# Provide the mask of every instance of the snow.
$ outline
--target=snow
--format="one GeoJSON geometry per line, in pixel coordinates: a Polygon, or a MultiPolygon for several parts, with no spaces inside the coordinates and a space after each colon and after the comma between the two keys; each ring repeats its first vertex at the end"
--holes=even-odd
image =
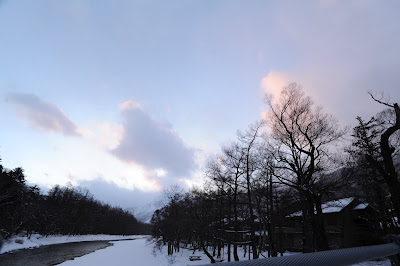
{"type": "Polygon", "coordinates": [[[249,230],[237,230],[239,231],[231,230],[224,230],[224,232],[229,233],[247,233],[251,231],[249,230]]]}
{"type": "Polygon", "coordinates": [[[285,217],[295,217],[302,216],[302,211],[298,211],[296,212],[288,215],[285,217]]]}
{"type": "Polygon", "coordinates": [[[351,198],[346,198],[330,201],[321,205],[323,214],[324,213],[328,213],[339,212],[345,207],[351,203],[354,199],[353,197],[349,197],[351,198]]]}
{"type": "MultiPolygon", "coordinates": [[[[129,265],[152,266],[156,265],[163,266],[172,266],[201,265],[210,264],[210,261],[204,252],[196,250],[194,254],[192,250],[182,249],[178,253],[174,253],[171,257],[167,255],[167,246],[163,246],[160,250],[154,248],[152,242],[145,239],[138,239],[133,241],[126,241],[110,242],[114,244],[106,249],[102,249],[84,256],[76,258],[71,261],[67,261],[59,265],[62,266],[73,266],[96,265],[102,266],[115,265],[129,265]],[[188,256],[200,256],[202,260],[196,261],[190,261],[188,256]]],[[[248,256],[244,257],[244,251],[242,248],[238,248],[238,253],[240,260],[247,260],[248,256]]],[[[227,263],[227,249],[225,247],[222,258],[227,263]]],[[[285,252],[284,255],[294,255],[299,253],[293,252],[285,252]]],[[[231,258],[233,259],[233,248],[231,258]]],[[[212,253],[211,248],[208,252],[212,253]]],[[[263,256],[267,256],[266,252],[263,256]]]]}
{"type": "Polygon", "coordinates": [[[360,204],[355,207],[354,206],[354,210],[361,210],[367,208],[368,204],[360,203],[362,204],[360,204]]]}
{"type": "Polygon", "coordinates": [[[385,260],[373,261],[369,261],[363,262],[356,264],[351,265],[353,266],[391,266],[391,263],[389,259],[383,259],[385,260]]]}
{"type": "MultiPolygon", "coordinates": [[[[155,265],[166,266],[171,266],[202,265],[211,263],[208,258],[203,252],[197,250],[193,255],[193,250],[184,249],[170,256],[166,255],[168,247],[164,246],[160,249],[154,248],[153,242],[149,241],[149,236],[136,235],[126,236],[104,235],[57,236],[51,236],[45,237],[37,234],[32,236],[30,240],[25,237],[15,237],[6,242],[2,252],[5,252],[17,249],[38,247],[38,246],[55,244],[73,242],[102,240],[109,240],[114,245],[103,249],[101,249],[87,255],[59,264],[63,266],[104,265],[132,265],[151,266],[155,265]],[[196,261],[190,261],[188,257],[191,256],[201,256],[202,260],[196,261]],[[120,239],[134,239],[136,240],[118,241],[111,241],[120,239]],[[23,244],[18,244],[21,240],[23,244]]],[[[370,266],[374,265],[389,266],[390,262],[388,259],[380,261],[370,261],[353,265],[355,266],[370,266]]],[[[240,260],[247,260],[247,255],[244,259],[244,250],[239,247],[238,252],[240,260]]],[[[227,262],[227,250],[225,247],[222,258],[227,262]]],[[[283,256],[291,255],[295,255],[300,253],[286,251],[283,256]]],[[[212,253],[211,248],[208,252],[212,253]]],[[[265,252],[263,255],[268,256],[265,252]]],[[[233,259],[233,253],[231,258],[233,259]]]]}
{"type": "MultiPolygon", "coordinates": [[[[354,199],[355,198],[351,197],[349,198],[344,198],[327,202],[321,205],[322,211],[324,213],[331,213],[338,212],[342,211],[342,209],[351,203],[354,199]]],[[[287,217],[291,217],[302,216],[302,211],[298,211],[298,212],[293,213],[286,216],[287,217]]]]}
{"type": "MultiPolygon", "coordinates": [[[[210,262],[207,256],[202,252],[196,251],[194,255],[192,251],[185,249],[181,249],[181,251],[170,256],[166,255],[167,253],[166,246],[162,247],[161,251],[157,249],[154,249],[152,243],[144,239],[138,239],[133,241],[124,241],[112,242],[113,246],[108,247],[78,258],[59,264],[62,266],[76,266],[95,265],[102,266],[115,265],[126,266],[130,265],[151,266],[157,265],[162,266],[171,266],[202,265],[209,264],[210,262]],[[201,256],[202,260],[196,261],[190,261],[188,257],[193,255],[197,256],[201,256]]],[[[370,266],[374,265],[389,266],[391,262],[387,259],[380,261],[369,261],[352,265],[355,266],[370,266]]],[[[244,259],[244,251],[240,247],[238,250],[240,261],[247,260],[247,255],[244,259]]],[[[285,251],[284,256],[300,254],[299,253],[285,251]]],[[[224,249],[225,253],[223,257],[226,263],[227,254],[226,253],[227,249],[224,249]]]]}
{"type": "Polygon", "coordinates": [[[130,235],[126,236],[118,235],[73,235],[75,236],[58,235],[48,236],[46,237],[39,234],[32,234],[30,238],[23,236],[15,236],[4,242],[0,254],[11,251],[20,249],[33,248],[45,245],[50,245],[55,244],[75,242],[89,241],[104,240],[132,239],[142,238],[149,236],[135,235],[130,235]]]}
{"type": "Polygon", "coordinates": [[[162,249],[162,252],[156,249],[153,249],[153,245],[145,239],[139,239],[132,241],[126,241],[110,242],[114,244],[106,249],[102,249],[82,257],[78,257],[71,261],[67,261],[58,265],[67,266],[81,266],[92,265],[103,266],[116,265],[123,266],[127,265],[154,266],[154,265],[165,266],[173,265],[175,266],[198,265],[210,264],[210,262],[206,255],[202,252],[196,251],[194,255],[192,251],[185,249],[181,249],[181,252],[173,254],[174,255],[168,257],[165,245],[162,249]],[[192,255],[201,256],[202,260],[196,261],[190,261],[188,257],[192,255]]]}

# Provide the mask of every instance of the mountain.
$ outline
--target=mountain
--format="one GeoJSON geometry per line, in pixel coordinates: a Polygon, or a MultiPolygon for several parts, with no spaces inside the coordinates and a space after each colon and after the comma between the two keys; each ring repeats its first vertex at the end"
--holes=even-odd
{"type": "Polygon", "coordinates": [[[150,221],[152,217],[153,214],[157,208],[153,203],[151,203],[144,206],[138,207],[133,207],[127,208],[128,211],[134,215],[136,219],[142,222],[146,223],[150,223],[150,221]]]}

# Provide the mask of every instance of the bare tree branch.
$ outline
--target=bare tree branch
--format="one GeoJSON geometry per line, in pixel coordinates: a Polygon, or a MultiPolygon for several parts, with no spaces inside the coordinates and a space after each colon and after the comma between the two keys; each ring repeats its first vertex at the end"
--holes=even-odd
{"type": "Polygon", "coordinates": [[[380,100],[379,100],[375,97],[374,96],[371,92],[368,92],[368,93],[374,101],[375,101],[381,104],[385,105],[389,107],[394,108],[394,105],[389,104],[380,100]]]}

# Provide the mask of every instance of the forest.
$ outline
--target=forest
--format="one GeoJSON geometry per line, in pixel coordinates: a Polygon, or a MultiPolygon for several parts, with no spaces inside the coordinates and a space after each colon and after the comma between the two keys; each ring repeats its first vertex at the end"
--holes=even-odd
{"type": "Polygon", "coordinates": [[[33,233],[38,233],[44,236],[60,234],[65,235],[102,234],[124,235],[141,234],[148,234],[150,231],[150,226],[139,221],[130,213],[118,207],[114,207],[96,200],[87,189],[75,188],[71,185],[63,187],[56,186],[49,190],[47,194],[42,194],[40,190],[37,186],[30,186],[26,184],[23,168],[7,169],[0,165],[0,237],[7,239],[16,234],[23,234],[29,237],[33,233]]]}
{"type": "Polygon", "coordinates": [[[399,164],[400,118],[399,106],[371,93],[371,103],[382,107],[382,111],[370,118],[356,117],[358,125],[353,128],[344,127],[331,115],[326,113],[307,96],[300,85],[292,83],[283,89],[278,100],[266,95],[265,102],[268,108],[262,121],[252,124],[244,131],[238,131],[236,140],[222,147],[220,153],[210,159],[204,171],[206,177],[205,186],[186,192],[175,186],[165,191],[169,203],[154,212],[151,222],[153,226],[152,235],[158,246],[168,245],[168,254],[173,254],[183,248],[203,250],[213,263],[227,249],[227,261],[244,260],[238,256],[238,248],[245,248],[245,259],[256,259],[267,251],[269,257],[275,257],[287,250],[293,250],[305,252],[384,243],[389,234],[399,234],[400,200],[399,164]]]}

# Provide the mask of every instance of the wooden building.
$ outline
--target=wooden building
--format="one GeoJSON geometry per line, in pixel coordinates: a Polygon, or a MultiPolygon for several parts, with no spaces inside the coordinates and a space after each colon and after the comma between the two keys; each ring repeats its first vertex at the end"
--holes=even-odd
{"type": "MultiPolygon", "coordinates": [[[[329,247],[334,249],[369,245],[381,243],[382,241],[378,234],[379,228],[379,224],[376,210],[367,204],[362,202],[356,198],[343,198],[323,203],[322,208],[323,216],[329,247]]],[[[302,212],[299,211],[286,216],[284,224],[280,230],[283,249],[300,251],[302,248],[302,212]]],[[[278,234],[278,230],[274,233],[278,234]]]]}

